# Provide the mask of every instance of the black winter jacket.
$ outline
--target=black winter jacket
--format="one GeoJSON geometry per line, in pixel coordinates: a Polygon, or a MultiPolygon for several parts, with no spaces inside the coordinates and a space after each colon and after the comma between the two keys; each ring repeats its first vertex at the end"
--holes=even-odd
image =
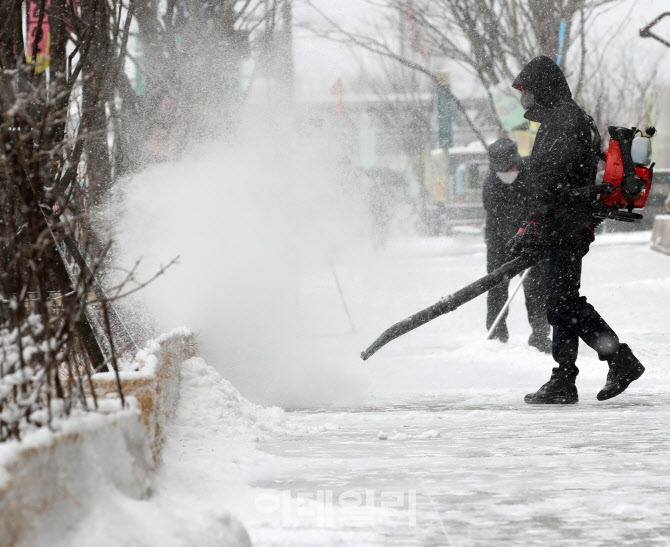
{"type": "Polygon", "coordinates": [[[515,235],[522,222],[528,219],[528,200],[529,186],[527,176],[527,170],[522,163],[516,180],[512,184],[507,184],[501,181],[494,171],[490,170],[483,184],[483,204],[487,215],[485,233],[486,240],[489,245],[499,242],[504,245],[515,235]]]}
{"type": "Polygon", "coordinates": [[[529,220],[547,223],[546,230],[553,240],[567,244],[583,237],[589,237],[595,222],[592,208],[585,200],[568,196],[567,190],[585,187],[595,182],[597,159],[593,149],[593,137],[588,116],[572,99],[570,90],[565,77],[556,63],[547,57],[537,57],[527,64],[514,82],[513,86],[534,92],[536,104],[526,112],[526,118],[541,123],[528,164],[529,176],[532,189],[529,195],[529,220]]]}

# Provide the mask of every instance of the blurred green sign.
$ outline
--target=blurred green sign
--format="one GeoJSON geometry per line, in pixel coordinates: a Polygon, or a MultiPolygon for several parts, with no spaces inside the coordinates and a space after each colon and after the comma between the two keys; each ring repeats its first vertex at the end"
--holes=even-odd
{"type": "Polygon", "coordinates": [[[521,105],[517,95],[499,93],[494,96],[494,101],[496,112],[504,129],[509,131],[529,122],[524,118],[525,110],[521,105]]]}
{"type": "Polygon", "coordinates": [[[143,46],[141,41],[139,37],[135,37],[136,45],[136,51],[135,58],[136,62],[135,69],[135,91],[137,95],[144,95],[146,90],[146,85],[144,76],[142,70],[144,67],[144,61],[143,46]]]}
{"type": "Polygon", "coordinates": [[[438,143],[441,148],[450,148],[453,144],[453,108],[449,82],[449,74],[445,72],[441,72],[436,75],[440,83],[436,83],[436,101],[438,129],[438,143]]]}

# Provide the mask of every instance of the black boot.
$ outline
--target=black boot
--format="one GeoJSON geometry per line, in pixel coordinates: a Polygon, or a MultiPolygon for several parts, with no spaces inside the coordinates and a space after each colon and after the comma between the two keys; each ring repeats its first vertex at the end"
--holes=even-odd
{"type": "Polygon", "coordinates": [[[602,390],[597,394],[597,399],[601,401],[612,398],[620,394],[627,389],[631,382],[637,379],[644,373],[645,367],[639,362],[630,349],[627,344],[621,344],[614,356],[608,360],[610,368],[607,377],[606,383],[602,390]]]}
{"type": "Polygon", "coordinates": [[[530,336],[528,340],[528,345],[535,348],[544,353],[548,354],[552,354],[552,341],[546,334],[533,332],[530,336]]]}
{"type": "Polygon", "coordinates": [[[525,402],[529,404],[573,404],[578,402],[578,392],[575,384],[576,374],[559,368],[554,368],[550,380],[546,383],[536,392],[525,396],[525,402]]]}

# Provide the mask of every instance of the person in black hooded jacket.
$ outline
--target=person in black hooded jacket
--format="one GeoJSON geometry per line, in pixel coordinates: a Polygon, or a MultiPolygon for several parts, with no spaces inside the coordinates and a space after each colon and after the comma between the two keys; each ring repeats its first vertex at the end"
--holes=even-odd
{"type": "MultiPolygon", "coordinates": [[[[506,245],[526,216],[527,202],[527,171],[518,151],[517,143],[508,138],[501,138],[489,146],[489,172],[483,184],[483,204],[487,215],[486,219],[485,236],[487,251],[487,271],[490,273],[512,259],[506,245]]],[[[551,353],[550,330],[546,314],[544,280],[540,265],[531,268],[523,283],[527,313],[532,332],[527,343],[545,353],[551,353]]],[[[488,292],[486,326],[489,331],[508,299],[509,280],[499,284],[488,292]]],[[[492,333],[491,337],[506,343],[509,337],[505,314],[492,333]]]]}
{"type": "Polygon", "coordinates": [[[609,363],[609,370],[605,386],[597,395],[598,400],[605,400],[620,394],[645,371],[626,343],[622,344],[613,330],[579,292],[582,260],[592,242],[595,223],[590,204],[567,191],[594,183],[597,166],[597,156],[593,148],[590,117],[572,100],[570,87],[559,67],[548,57],[540,56],[530,61],[516,78],[512,87],[522,92],[521,102],[526,110],[526,118],[541,123],[528,165],[530,182],[528,222],[521,227],[510,243],[513,254],[536,253],[541,259],[545,276],[547,316],[553,328],[552,355],[558,366],[553,369],[550,380],[536,392],[525,396],[526,403],[577,403],[578,395],[575,383],[578,370],[576,363],[579,337],[596,351],[600,359],[609,363]]]}

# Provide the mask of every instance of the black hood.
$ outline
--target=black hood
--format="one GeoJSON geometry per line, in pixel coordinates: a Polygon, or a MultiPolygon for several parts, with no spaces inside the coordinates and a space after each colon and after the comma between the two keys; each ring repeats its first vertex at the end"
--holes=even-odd
{"type": "Polygon", "coordinates": [[[550,108],[558,103],[562,101],[571,99],[572,95],[569,86],[563,73],[556,63],[548,57],[544,56],[539,56],[530,61],[522,70],[512,84],[515,89],[531,91],[534,94],[537,105],[545,109],[550,108]]]}

